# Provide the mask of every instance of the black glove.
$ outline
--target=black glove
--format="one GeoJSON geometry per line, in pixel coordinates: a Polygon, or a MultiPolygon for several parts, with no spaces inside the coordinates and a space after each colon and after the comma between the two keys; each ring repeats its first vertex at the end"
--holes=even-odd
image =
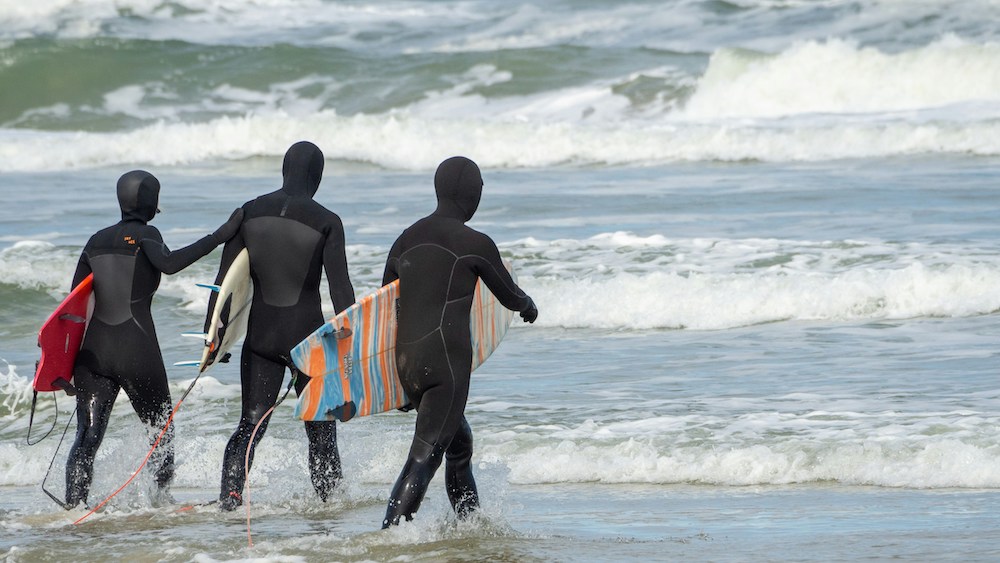
{"type": "Polygon", "coordinates": [[[529,302],[527,307],[519,313],[521,317],[525,322],[532,323],[537,319],[538,314],[538,310],[530,296],[528,298],[529,302]]]}
{"type": "Polygon", "coordinates": [[[228,220],[212,234],[219,245],[226,242],[235,236],[239,229],[243,219],[244,213],[242,208],[237,208],[232,214],[228,220]]]}

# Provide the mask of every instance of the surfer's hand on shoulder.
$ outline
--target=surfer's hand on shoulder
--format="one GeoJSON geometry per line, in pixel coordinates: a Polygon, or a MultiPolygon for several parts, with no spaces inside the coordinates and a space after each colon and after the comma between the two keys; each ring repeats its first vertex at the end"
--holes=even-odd
{"type": "Polygon", "coordinates": [[[238,231],[242,222],[244,213],[242,208],[237,208],[226,222],[213,233],[213,236],[219,244],[226,242],[232,238],[238,231]]]}
{"type": "Polygon", "coordinates": [[[529,302],[528,306],[524,310],[520,311],[520,316],[525,322],[532,323],[537,319],[538,314],[538,310],[533,301],[529,296],[528,298],[529,302]]]}

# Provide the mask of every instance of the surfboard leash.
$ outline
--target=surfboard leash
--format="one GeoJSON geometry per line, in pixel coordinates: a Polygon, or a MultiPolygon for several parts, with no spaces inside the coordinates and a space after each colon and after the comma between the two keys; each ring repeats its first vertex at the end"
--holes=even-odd
{"type": "Polygon", "coordinates": [[[46,488],[46,482],[49,477],[56,458],[57,457],[69,428],[70,424],[75,417],[77,410],[76,407],[67,421],[64,431],[56,448],[45,475],[42,480],[41,487],[43,492],[64,509],[69,510],[73,507],[68,506],[64,501],[56,496],[46,488]]]}
{"type": "Polygon", "coordinates": [[[296,379],[295,374],[295,370],[292,370],[292,377],[284,393],[264,414],[255,426],[251,434],[245,455],[244,472],[244,503],[246,514],[246,528],[247,532],[248,546],[252,548],[253,546],[251,527],[250,488],[249,473],[250,465],[249,461],[250,453],[254,443],[254,439],[261,425],[285,399],[294,385],[296,379]]]}
{"type": "Polygon", "coordinates": [[[32,443],[31,438],[31,430],[33,426],[33,421],[36,410],[38,391],[34,389],[29,417],[29,425],[26,438],[27,445],[32,446],[37,444],[44,440],[53,432],[57,425],[58,421],[58,406],[57,395],[54,391],[53,395],[55,411],[54,419],[51,428],[40,438],[32,443]]]}
{"type": "Polygon", "coordinates": [[[108,502],[129,485],[146,465],[165,434],[172,423],[174,417],[182,404],[197,382],[200,377],[201,373],[199,373],[190,384],[172,410],[159,434],[139,466],[129,478],[126,482],[100,503],[83,516],[72,523],[78,525],[102,508],[108,502]]]}

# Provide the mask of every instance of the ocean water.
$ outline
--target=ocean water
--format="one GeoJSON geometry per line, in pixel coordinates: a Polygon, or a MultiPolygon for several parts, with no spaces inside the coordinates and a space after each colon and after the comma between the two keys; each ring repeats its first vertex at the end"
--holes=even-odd
{"type": "MultiPolygon", "coordinates": [[[[223,1],[91,0],[25,3],[0,0],[0,523],[0,557],[7,561],[538,561],[695,560],[713,561],[996,560],[1000,553],[1000,385],[997,380],[1000,292],[1000,4],[991,0],[680,0],[669,2],[558,0],[552,2],[259,0],[234,6],[223,1]],[[136,167],[152,171],[163,183],[157,226],[171,248],[188,244],[219,226],[241,202],[280,186],[281,157],[289,145],[304,138],[319,144],[328,160],[318,199],[345,219],[350,273],[358,296],[377,288],[388,249],[402,228],[433,210],[433,170],[442,159],[461,153],[482,165],[484,199],[471,225],[492,236],[541,310],[534,326],[516,322],[495,354],[474,375],[467,414],[476,436],[475,468],[484,507],[477,519],[456,523],[438,476],[414,522],[389,531],[378,530],[390,488],[405,458],[414,417],[394,412],[339,425],[345,480],[330,503],[318,501],[309,486],[304,432],[292,416],[293,397],[278,406],[249,478],[249,512],[219,513],[212,505],[178,510],[216,498],[223,450],[239,416],[239,368],[221,364],[197,380],[177,415],[175,506],[154,506],[146,473],[85,522],[51,502],[39,485],[60,493],[68,443],[58,441],[74,408],[66,397],[40,396],[33,437],[54,430],[38,445],[26,445],[37,329],[68,288],[79,252],[91,233],[119,219],[113,187],[119,175],[136,167]]],[[[194,284],[213,279],[218,250],[177,275],[164,277],[153,308],[166,363],[192,359],[201,345],[179,334],[201,326],[208,295],[194,284]]],[[[99,502],[129,478],[149,448],[125,396],[121,396],[97,460],[91,501],[99,502]]],[[[175,401],[195,380],[191,368],[169,368],[175,401]]]]}

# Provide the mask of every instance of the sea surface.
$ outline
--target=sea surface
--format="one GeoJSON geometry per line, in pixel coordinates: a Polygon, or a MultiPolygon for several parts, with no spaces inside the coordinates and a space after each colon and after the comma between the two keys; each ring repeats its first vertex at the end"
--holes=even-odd
{"type": "MultiPolygon", "coordinates": [[[[236,3],[219,0],[0,0],[0,559],[7,561],[783,561],[996,561],[1000,555],[1000,29],[1000,3],[993,0],[374,1],[270,0],[236,3]],[[155,502],[147,472],[78,526],[85,510],[64,511],[41,491],[61,493],[74,403],[62,394],[40,394],[31,439],[52,433],[37,445],[26,445],[38,327],[67,292],[81,248],[92,233],[119,220],[114,186],[121,173],[141,167],[161,179],[161,212],[153,222],[173,249],[191,243],[220,225],[242,202],[281,186],[281,156],[294,141],[316,142],[328,159],[318,200],[344,218],[350,275],[359,297],[378,288],[387,250],[404,227],[434,210],[433,171],[441,160],[460,153],[480,163],[485,181],[483,201],[470,225],[492,236],[541,310],[535,325],[515,322],[501,346],[474,375],[466,413],[476,436],[475,470],[484,507],[473,521],[456,522],[438,475],[413,523],[379,531],[389,491],[406,457],[415,416],[397,412],[351,421],[338,427],[346,478],[329,503],[319,502],[309,484],[303,426],[293,418],[294,394],[278,406],[250,473],[248,510],[225,514],[204,503],[217,497],[223,449],[238,420],[240,390],[237,364],[220,364],[202,376],[172,363],[197,358],[201,343],[180,333],[200,328],[209,296],[194,284],[214,279],[219,250],[161,283],[153,310],[175,400],[192,388],[176,415],[178,466],[171,505],[155,502]]],[[[92,505],[129,479],[148,451],[147,435],[122,394],[97,460],[92,505]]]]}

